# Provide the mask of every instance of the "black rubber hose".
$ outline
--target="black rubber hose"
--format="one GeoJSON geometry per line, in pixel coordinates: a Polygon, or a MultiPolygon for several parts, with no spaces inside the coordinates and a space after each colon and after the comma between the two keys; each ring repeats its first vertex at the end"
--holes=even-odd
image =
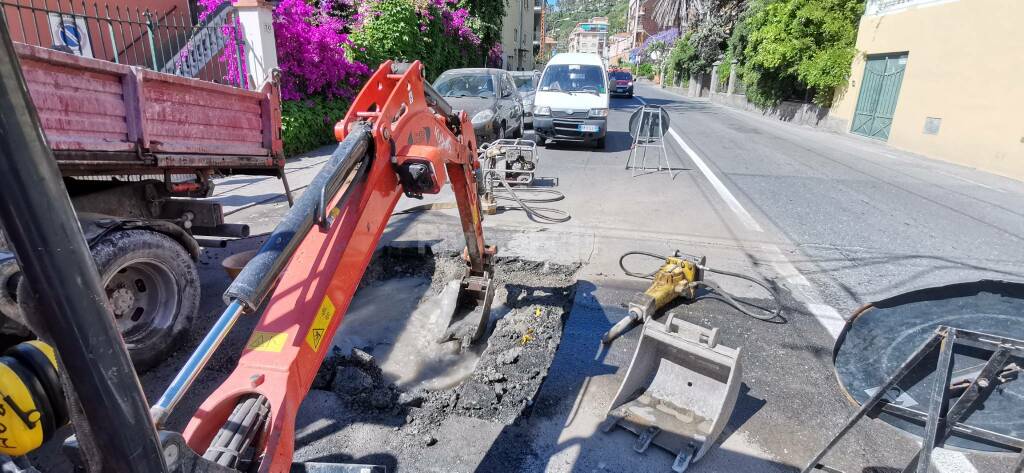
{"type": "MultiPolygon", "coordinates": [[[[520,187],[514,190],[500,175],[496,174],[505,188],[494,189],[494,198],[504,200],[515,201],[519,206],[499,206],[498,210],[523,210],[532,220],[544,223],[562,223],[570,220],[571,216],[563,210],[544,207],[531,207],[526,204],[556,202],[564,199],[565,195],[556,190],[533,187],[520,187]],[[518,192],[530,192],[553,195],[552,197],[534,198],[525,198],[520,196],[518,192]],[[501,195],[506,193],[510,195],[501,195]]],[[[395,212],[391,215],[400,215],[435,210],[444,210],[456,208],[455,202],[442,202],[421,205],[395,212]]]]}
{"type": "MultiPolygon", "coordinates": [[[[523,202],[532,203],[549,203],[564,200],[565,195],[557,190],[537,187],[529,187],[517,186],[514,191],[517,195],[521,193],[528,193],[547,194],[552,195],[552,197],[540,198],[525,198],[520,196],[520,200],[523,202]]],[[[514,200],[513,198],[507,196],[495,194],[495,199],[514,200]]],[[[508,189],[500,188],[493,191],[503,193],[508,192],[508,189]]]]}
{"type": "MultiPolygon", "coordinates": [[[[750,311],[744,308],[731,296],[715,283],[707,280],[694,282],[695,286],[703,286],[722,297],[722,301],[734,308],[743,314],[758,320],[767,321],[775,319],[781,315],[782,305],[777,292],[766,284],[752,277],[738,273],[703,266],[698,264],[697,267],[707,272],[738,278],[748,281],[764,289],[775,302],[777,308],[773,311],[761,314],[750,311]]],[[[628,251],[621,256],[619,262],[620,267],[626,275],[644,279],[651,279],[658,272],[658,268],[650,273],[636,273],[625,268],[624,261],[627,257],[634,255],[646,256],[664,261],[669,257],[649,252],[639,251],[628,251]]]]}
{"type": "Polygon", "coordinates": [[[620,257],[619,264],[620,267],[626,275],[643,279],[652,279],[654,275],[658,273],[658,269],[648,273],[637,273],[626,269],[624,261],[628,256],[639,255],[646,256],[664,261],[668,258],[668,257],[649,252],[641,251],[630,251],[625,253],[620,257]]]}
{"type": "MultiPolygon", "coordinates": [[[[563,210],[543,207],[530,207],[527,202],[537,203],[552,202],[558,201],[564,199],[564,194],[551,189],[542,189],[530,188],[530,191],[543,191],[541,192],[555,195],[555,197],[543,199],[522,199],[500,173],[491,173],[497,178],[504,188],[496,191],[501,192],[507,192],[511,198],[501,195],[495,194],[495,199],[513,200],[518,204],[520,209],[527,213],[528,216],[531,220],[542,223],[564,223],[571,219],[571,216],[563,210]]],[[[514,207],[506,207],[506,209],[514,209],[514,207]]]]}

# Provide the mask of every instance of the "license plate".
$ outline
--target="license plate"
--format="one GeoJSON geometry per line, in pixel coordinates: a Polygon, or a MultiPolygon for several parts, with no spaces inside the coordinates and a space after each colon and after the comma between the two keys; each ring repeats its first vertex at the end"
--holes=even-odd
{"type": "Polygon", "coordinates": [[[583,132],[597,132],[599,129],[599,127],[595,125],[578,125],[578,131],[583,132]]]}

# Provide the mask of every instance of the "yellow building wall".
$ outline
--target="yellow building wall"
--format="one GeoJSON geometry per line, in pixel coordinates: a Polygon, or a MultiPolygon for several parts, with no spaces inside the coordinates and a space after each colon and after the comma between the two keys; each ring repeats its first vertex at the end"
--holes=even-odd
{"type": "Polygon", "coordinates": [[[853,63],[848,88],[838,94],[830,113],[833,117],[846,121],[846,132],[852,123],[867,55],[907,51],[908,57],[888,143],[897,148],[1014,178],[1024,180],[1024,0],[954,0],[919,6],[878,16],[864,16],[860,22],[857,44],[858,54],[853,63]],[[938,135],[924,134],[925,117],[942,118],[938,135]]]}

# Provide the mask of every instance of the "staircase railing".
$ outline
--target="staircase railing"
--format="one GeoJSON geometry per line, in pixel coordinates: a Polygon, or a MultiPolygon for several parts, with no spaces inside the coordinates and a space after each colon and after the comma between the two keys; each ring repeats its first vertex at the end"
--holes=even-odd
{"type": "MultiPolygon", "coordinates": [[[[208,65],[210,61],[217,57],[228,43],[228,38],[221,29],[226,25],[232,25],[236,20],[235,11],[228,3],[224,3],[214,12],[209,15],[203,23],[192,28],[191,33],[184,43],[179,46],[178,53],[173,57],[169,58],[160,71],[190,77],[195,77],[208,65]]],[[[237,50],[228,52],[237,54],[237,50]]],[[[230,45],[237,48],[237,44],[230,45]]]]}
{"type": "Polygon", "coordinates": [[[246,47],[243,43],[228,45],[228,38],[222,33],[222,27],[237,22],[237,11],[228,4],[224,4],[201,24],[195,24],[189,13],[176,6],[161,12],[144,9],[145,1],[132,6],[53,0],[0,0],[0,8],[4,9],[13,41],[59,50],[72,54],[220,83],[226,83],[227,75],[242,76],[238,71],[229,75],[228,64],[243,64],[246,47]],[[220,61],[224,55],[236,55],[235,61],[220,61]]]}

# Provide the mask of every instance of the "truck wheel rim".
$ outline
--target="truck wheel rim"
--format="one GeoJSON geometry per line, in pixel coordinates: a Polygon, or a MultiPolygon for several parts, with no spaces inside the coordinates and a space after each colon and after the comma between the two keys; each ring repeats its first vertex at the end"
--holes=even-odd
{"type": "Polygon", "coordinates": [[[116,322],[125,342],[129,344],[164,335],[171,330],[178,308],[178,284],[169,268],[162,263],[152,259],[142,259],[129,262],[121,266],[108,277],[104,284],[107,297],[111,304],[116,322]]]}

